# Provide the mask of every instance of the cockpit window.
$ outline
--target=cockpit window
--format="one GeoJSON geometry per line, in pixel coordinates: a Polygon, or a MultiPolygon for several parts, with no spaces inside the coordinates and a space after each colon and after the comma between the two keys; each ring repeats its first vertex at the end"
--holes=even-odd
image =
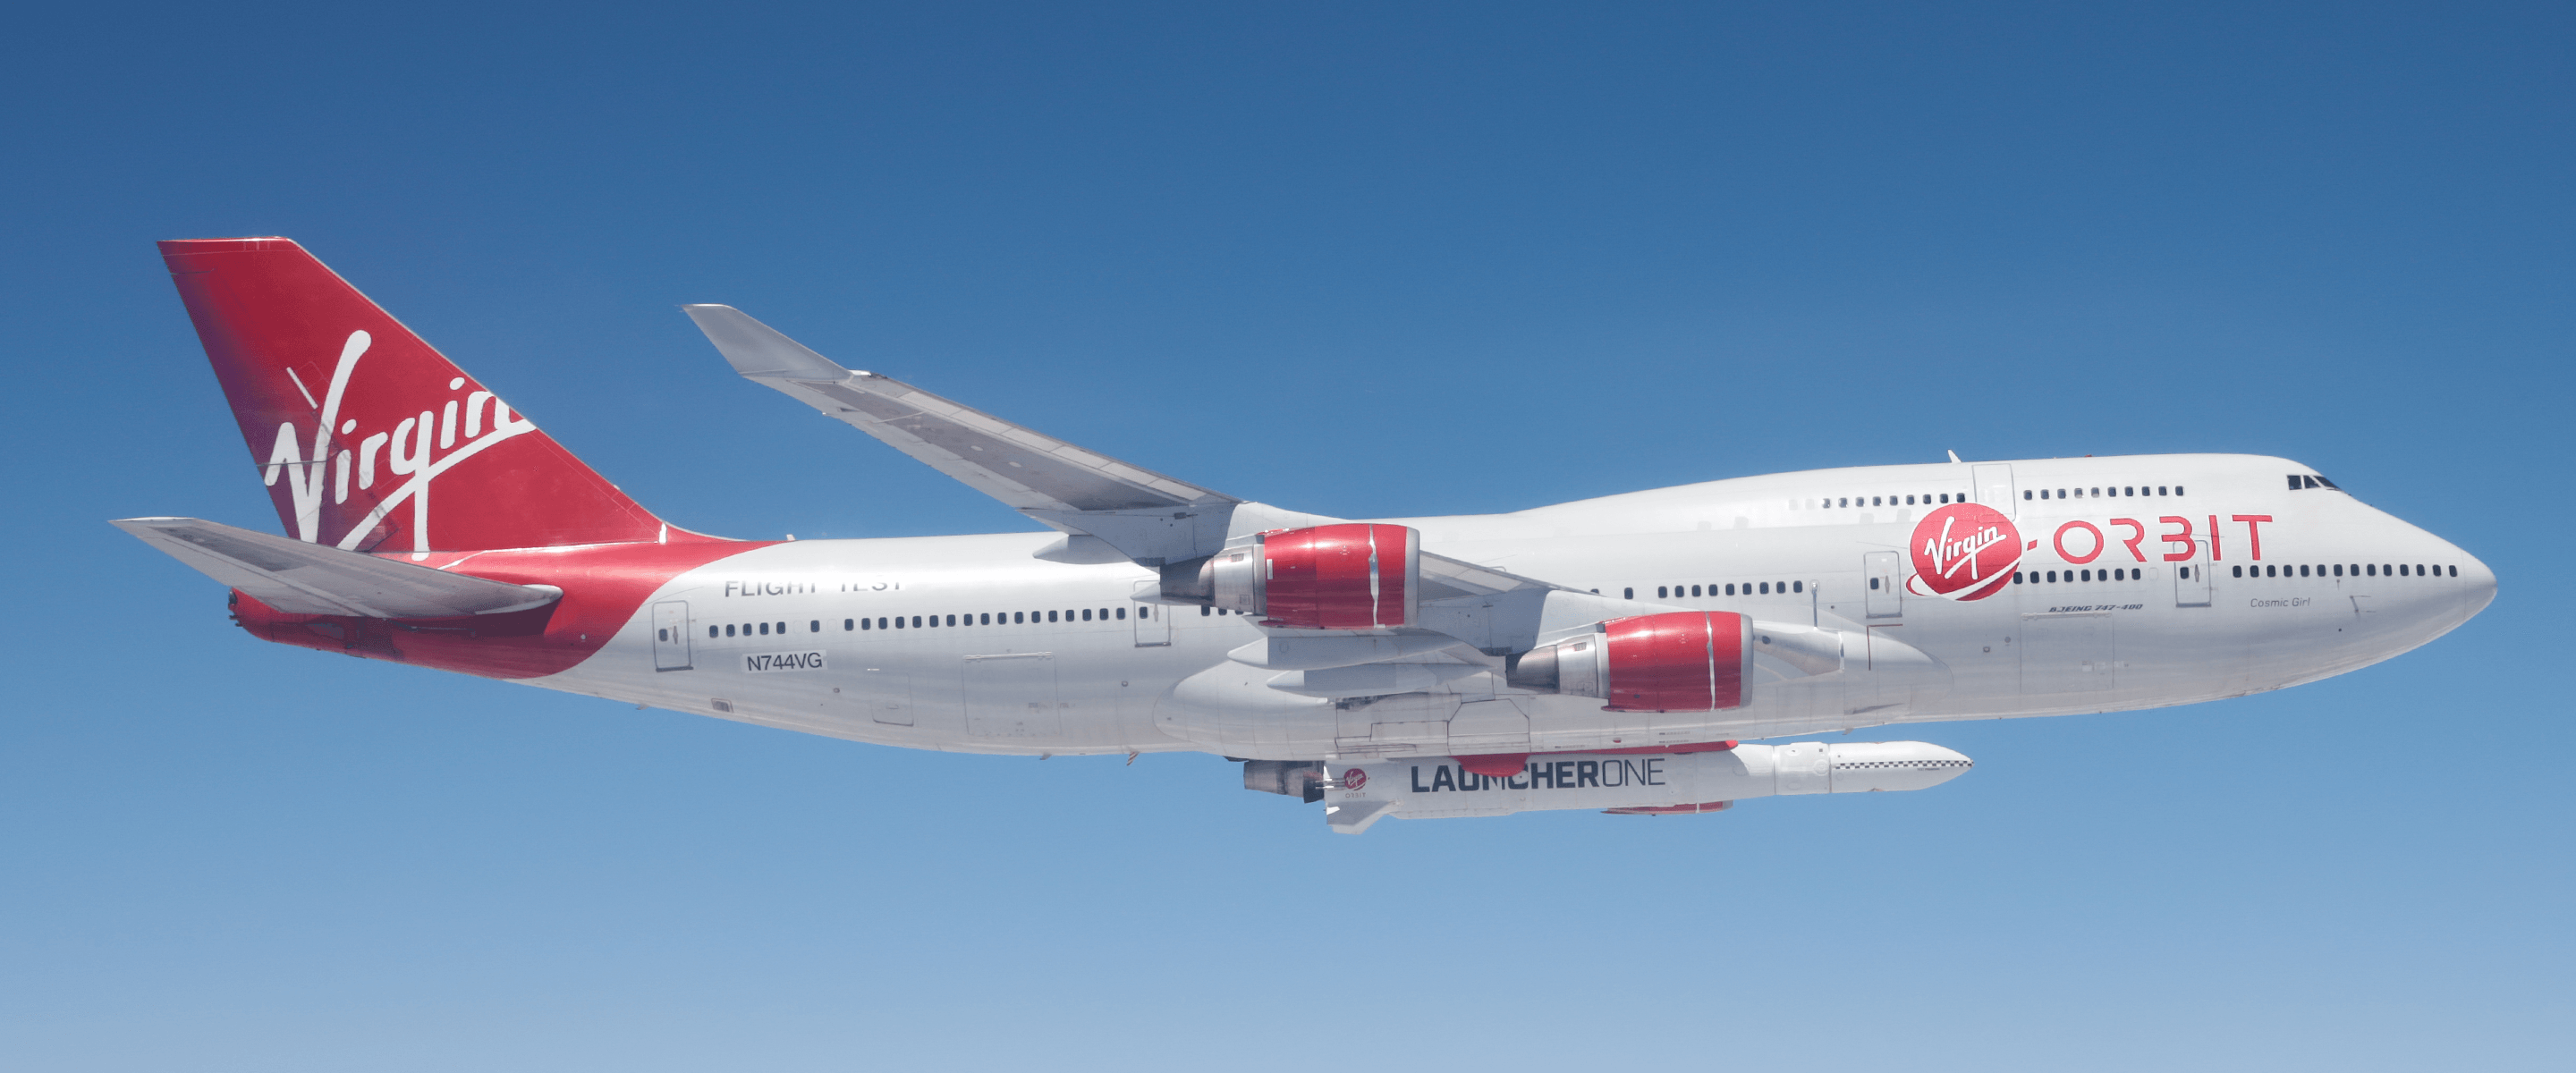
{"type": "Polygon", "coordinates": [[[2288,490],[2295,491],[2321,488],[2340,491],[2341,489],[2330,480],[2320,475],[2312,474],[2291,474],[2287,476],[2288,490]]]}

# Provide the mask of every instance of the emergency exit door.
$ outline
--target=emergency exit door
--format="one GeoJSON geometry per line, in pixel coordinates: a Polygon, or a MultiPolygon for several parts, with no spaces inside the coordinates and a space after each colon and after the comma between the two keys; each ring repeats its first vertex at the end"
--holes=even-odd
{"type": "Polygon", "coordinates": [[[655,604],[653,618],[655,667],[657,671],[692,670],[687,606],[685,601],[663,601],[655,604]]]}
{"type": "Polygon", "coordinates": [[[1977,503],[1994,509],[2008,516],[2017,515],[2016,497],[2012,467],[2008,464],[1979,464],[1972,467],[1977,503]]]}
{"type": "Polygon", "coordinates": [[[1167,646],[1171,644],[1171,626],[1168,616],[1169,607],[1140,603],[1133,605],[1131,612],[1134,618],[1134,646],[1140,647],[1167,646]]]}
{"type": "Polygon", "coordinates": [[[1866,616],[1870,618],[1892,618],[1901,616],[1901,594],[1898,588],[1902,575],[1902,557],[1899,552],[1884,551],[1864,553],[1864,580],[1866,616]]]}
{"type": "Polygon", "coordinates": [[[2175,605],[2179,607],[2210,606],[2211,600],[2211,588],[2208,576],[2209,544],[2207,538],[2193,540],[2194,550],[2192,559],[2188,562],[2168,564],[2175,570],[2175,605]]]}

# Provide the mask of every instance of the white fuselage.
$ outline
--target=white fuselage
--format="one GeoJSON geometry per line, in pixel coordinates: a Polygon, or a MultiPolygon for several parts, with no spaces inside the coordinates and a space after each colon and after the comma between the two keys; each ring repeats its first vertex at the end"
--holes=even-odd
{"type": "Polygon", "coordinates": [[[2491,601],[2495,579],[2482,563],[2441,539],[2331,488],[2287,488],[2305,465],[2257,456],[2168,455],[1851,468],[1721,480],[1501,514],[1404,519],[1439,554],[1629,602],[1627,613],[1726,609],[1783,629],[1832,630],[1842,658],[1826,668],[1762,660],[1744,707],[1719,712],[1613,713],[1591,698],[1518,692],[1492,672],[1448,679],[1431,691],[1334,701],[1273,689],[1275,671],[1226,656],[1262,635],[1246,618],[1160,601],[1155,572],[1129,563],[1073,565],[1034,558],[1057,534],[789,542],[740,554],[673,579],[594,657],[537,685],[839,737],[919,748],[1027,755],[1199,750],[1262,760],[1616,749],[1915,722],[2135,709],[2219,699],[2311,681],[2392,657],[2455,628],[2491,601]],[[2027,543],[2013,582],[1986,599],[1959,601],[1908,591],[1912,523],[1944,502],[1973,499],[2009,514],[2027,543]]]}

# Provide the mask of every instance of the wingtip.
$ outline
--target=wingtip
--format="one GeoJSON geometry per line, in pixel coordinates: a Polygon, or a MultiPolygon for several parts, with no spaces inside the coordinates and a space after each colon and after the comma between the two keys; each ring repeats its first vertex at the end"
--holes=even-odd
{"type": "Polygon", "coordinates": [[[847,376],[850,371],[733,307],[720,304],[685,304],[681,307],[739,374],[751,378],[820,379],[837,380],[847,376]]]}

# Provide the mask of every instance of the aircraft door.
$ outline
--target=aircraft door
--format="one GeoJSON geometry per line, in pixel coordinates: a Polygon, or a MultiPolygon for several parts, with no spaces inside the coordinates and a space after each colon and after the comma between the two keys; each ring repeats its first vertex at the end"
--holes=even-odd
{"type": "Polygon", "coordinates": [[[659,671],[692,670],[688,612],[686,601],[663,601],[655,603],[653,616],[655,669],[659,671]]]}
{"type": "Polygon", "coordinates": [[[1171,645],[1171,626],[1168,615],[1168,608],[1153,604],[1140,603],[1132,606],[1131,612],[1135,620],[1134,646],[1139,647],[1166,646],[1171,645]]]}
{"type": "Polygon", "coordinates": [[[1976,502],[1994,509],[2009,517],[2016,514],[2016,497],[2012,467],[2008,464],[1980,464],[1973,467],[1974,482],[1976,490],[1976,502]]]}
{"type": "Polygon", "coordinates": [[[2206,538],[2194,539],[2193,558],[2188,562],[2168,564],[2175,570],[2175,605],[2179,607],[2205,607],[2211,604],[2211,590],[2208,576],[2209,544],[2206,538]]]}
{"type": "Polygon", "coordinates": [[[1898,552],[1885,551],[1864,553],[1864,581],[1866,616],[1870,618],[1892,618],[1901,616],[1901,593],[1899,588],[1902,578],[1901,556],[1898,552]]]}

